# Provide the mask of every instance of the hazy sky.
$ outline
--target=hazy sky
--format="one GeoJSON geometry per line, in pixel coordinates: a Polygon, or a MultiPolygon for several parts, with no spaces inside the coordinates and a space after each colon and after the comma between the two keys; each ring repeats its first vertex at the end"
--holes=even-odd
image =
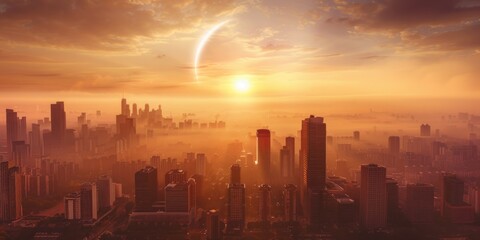
{"type": "Polygon", "coordinates": [[[0,99],[7,101],[20,98],[51,97],[106,97],[119,98],[124,91],[127,96],[132,95],[199,98],[236,97],[240,94],[233,91],[232,84],[237,78],[246,78],[252,83],[251,91],[241,96],[261,99],[319,97],[351,98],[364,96],[391,97],[475,98],[480,94],[480,0],[351,0],[294,0],[111,0],[0,0],[0,99]],[[216,24],[225,20],[231,20],[213,36],[204,49],[200,62],[200,82],[195,82],[192,66],[196,46],[203,34],[216,24]]]}

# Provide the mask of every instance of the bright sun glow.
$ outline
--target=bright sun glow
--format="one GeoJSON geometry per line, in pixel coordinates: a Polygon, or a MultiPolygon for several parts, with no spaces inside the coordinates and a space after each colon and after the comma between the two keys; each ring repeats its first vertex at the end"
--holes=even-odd
{"type": "Polygon", "coordinates": [[[243,78],[235,80],[234,85],[234,87],[237,92],[244,93],[249,91],[250,89],[250,83],[248,79],[243,78]]]}

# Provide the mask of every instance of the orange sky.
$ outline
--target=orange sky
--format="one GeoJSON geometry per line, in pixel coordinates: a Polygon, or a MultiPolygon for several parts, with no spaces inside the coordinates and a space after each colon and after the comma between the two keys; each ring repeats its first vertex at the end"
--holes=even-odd
{"type": "Polygon", "coordinates": [[[476,98],[480,92],[480,0],[382,0],[378,1],[316,0],[293,1],[289,0],[162,0],[0,0],[0,100],[7,106],[14,106],[17,99],[47,99],[104,98],[117,100],[125,93],[126,97],[142,99],[171,98],[205,99],[218,98],[259,100],[331,98],[340,99],[371,98],[476,98]],[[217,32],[207,44],[200,61],[200,82],[195,82],[193,71],[193,59],[196,45],[203,34],[216,24],[225,20],[231,21],[217,32]],[[240,94],[232,89],[233,81],[240,76],[250,79],[251,92],[240,94]]]}

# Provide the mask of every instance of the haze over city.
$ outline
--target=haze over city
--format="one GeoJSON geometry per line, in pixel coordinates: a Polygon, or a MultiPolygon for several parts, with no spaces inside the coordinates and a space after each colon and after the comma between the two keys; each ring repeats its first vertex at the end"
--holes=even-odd
{"type": "Polygon", "coordinates": [[[0,239],[391,239],[480,239],[480,81],[480,0],[301,0],[0,0],[0,239]]]}

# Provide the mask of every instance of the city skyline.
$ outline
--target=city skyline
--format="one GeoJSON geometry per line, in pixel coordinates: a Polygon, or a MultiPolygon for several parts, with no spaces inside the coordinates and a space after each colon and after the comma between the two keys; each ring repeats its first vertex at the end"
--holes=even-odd
{"type": "Polygon", "coordinates": [[[0,214],[0,239],[165,240],[257,240],[399,240],[480,240],[480,91],[480,0],[69,0],[0,0],[0,214]]]}

